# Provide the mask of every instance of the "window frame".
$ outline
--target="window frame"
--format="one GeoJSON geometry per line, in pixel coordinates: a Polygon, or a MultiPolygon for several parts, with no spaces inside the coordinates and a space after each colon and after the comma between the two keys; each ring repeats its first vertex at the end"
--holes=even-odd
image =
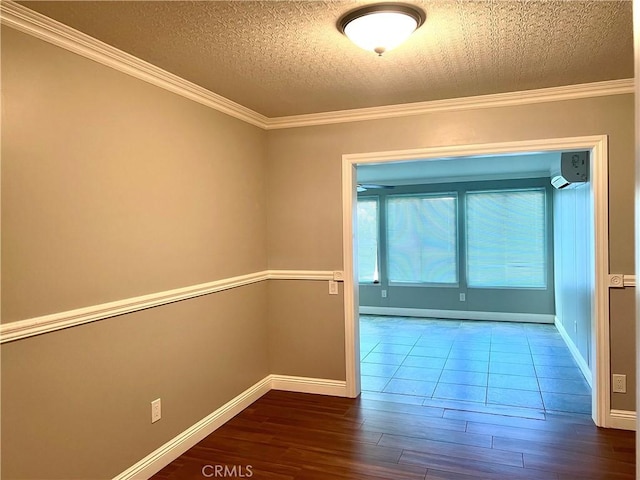
{"type": "Polygon", "coordinates": [[[480,290],[536,290],[543,291],[549,289],[549,262],[553,260],[549,256],[549,229],[548,194],[548,189],[542,186],[533,186],[529,187],[513,187],[502,189],[498,188],[480,189],[467,189],[464,193],[464,198],[465,204],[464,209],[465,249],[464,255],[465,259],[465,281],[467,289],[480,290]],[[469,239],[469,222],[468,218],[469,210],[468,206],[470,194],[494,193],[525,192],[528,191],[536,191],[542,193],[542,202],[543,212],[542,223],[543,227],[542,238],[543,239],[542,252],[544,257],[542,270],[544,284],[541,286],[524,286],[520,285],[516,286],[500,285],[473,285],[471,282],[470,270],[469,239]]]}
{"type": "Polygon", "coordinates": [[[447,190],[445,191],[425,192],[390,194],[385,196],[384,203],[386,221],[384,234],[385,236],[386,264],[385,266],[387,283],[389,287],[414,287],[437,288],[460,288],[461,282],[460,275],[461,271],[460,266],[460,223],[459,214],[460,196],[457,190],[447,190]],[[456,279],[455,282],[404,282],[391,279],[390,274],[391,270],[390,251],[389,213],[389,207],[391,199],[404,197],[430,198],[453,198],[454,202],[455,245],[454,244],[455,260],[455,265],[454,270],[456,279]]]}
{"type": "MultiPolygon", "coordinates": [[[[373,201],[376,205],[376,226],[375,230],[376,234],[376,256],[374,270],[374,276],[373,281],[364,281],[360,280],[360,262],[358,258],[358,274],[357,283],[360,285],[380,285],[381,279],[381,237],[380,233],[381,227],[381,220],[380,211],[382,202],[380,196],[376,195],[367,195],[365,196],[358,196],[356,200],[356,210],[358,207],[358,203],[362,201],[373,201]]],[[[360,228],[358,224],[358,243],[359,243],[360,228]]],[[[358,256],[359,258],[359,246],[358,244],[358,256]]]]}

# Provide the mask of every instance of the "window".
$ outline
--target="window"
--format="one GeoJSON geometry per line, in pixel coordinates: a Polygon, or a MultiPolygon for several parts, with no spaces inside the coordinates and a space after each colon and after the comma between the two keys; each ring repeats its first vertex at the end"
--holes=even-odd
{"type": "Polygon", "coordinates": [[[468,192],[466,198],[467,270],[469,287],[486,287],[541,288],[546,287],[546,246],[545,189],[523,189],[521,190],[481,191],[468,192]]]}
{"type": "Polygon", "coordinates": [[[445,194],[400,196],[389,196],[387,203],[387,229],[389,281],[401,283],[425,283],[448,284],[457,283],[457,222],[456,218],[457,200],[456,194],[445,194]]]}
{"type": "Polygon", "coordinates": [[[357,206],[358,249],[358,280],[362,283],[370,283],[379,282],[378,256],[378,200],[375,198],[358,199],[357,206]]]}

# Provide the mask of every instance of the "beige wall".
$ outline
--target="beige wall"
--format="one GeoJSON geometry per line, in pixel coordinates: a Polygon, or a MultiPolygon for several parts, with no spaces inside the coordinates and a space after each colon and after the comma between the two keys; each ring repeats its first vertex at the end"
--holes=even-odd
{"type": "Polygon", "coordinates": [[[2,28],[2,228],[3,323],[214,280],[266,269],[264,152],[266,132],[191,101],[8,28],[2,28]]]}
{"type": "Polygon", "coordinates": [[[621,373],[627,375],[627,394],[612,393],[612,408],[631,411],[635,411],[635,403],[636,381],[635,370],[631,370],[627,367],[635,362],[635,288],[629,287],[625,288],[610,289],[610,304],[611,340],[611,372],[615,374],[621,373]]]}
{"type": "MultiPolygon", "coordinates": [[[[438,113],[399,118],[272,131],[268,138],[268,255],[270,268],[334,269],[342,266],[341,154],[397,150],[436,146],[459,145],[607,134],[609,138],[610,230],[610,260],[612,272],[630,274],[634,272],[633,198],[634,194],[634,112],[633,94],[521,106],[438,113]]],[[[612,371],[633,377],[635,373],[634,346],[622,342],[610,344],[614,352],[612,371]]],[[[615,343],[633,329],[633,316],[624,315],[617,296],[612,296],[611,337],[615,343]]],[[[302,351],[316,343],[316,328],[312,325],[298,347],[302,351]]],[[[292,325],[292,319],[270,317],[271,327],[286,330],[292,325]]],[[[613,408],[623,408],[634,401],[634,392],[630,391],[623,400],[613,397],[613,408]]],[[[306,310],[311,313],[330,300],[318,297],[307,302],[306,310]]],[[[338,338],[342,326],[336,325],[334,336],[338,338]]]]}
{"type": "Polygon", "coordinates": [[[341,380],[346,378],[345,362],[343,289],[340,283],[339,295],[328,295],[328,283],[323,281],[272,280],[269,283],[269,341],[270,371],[274,374],[341,380]]]}
{"type": "MultiPolygon", "coordinates": [[[[3,26],[2,36],[2,319],[9,322],[258,271],[266,269],[265,131],[3,26]]],[[[112,478],[269,374],[266,282],[4,344],[2,348],[2,478],[112,478]],[[152,426],[150,419],[150,401],[162,398],[163,418],[152,426]]]]}

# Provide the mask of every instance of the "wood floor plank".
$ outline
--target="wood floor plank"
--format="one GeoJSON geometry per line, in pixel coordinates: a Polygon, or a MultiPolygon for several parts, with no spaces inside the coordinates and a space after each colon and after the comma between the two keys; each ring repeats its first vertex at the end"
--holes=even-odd
{"type": "Polygon", "coordinates": [[[320,453],[298,448],[291,448],[281,460],[303,465],[307,468],[314,466],[321,469],[329,476],[324,478],[330,478],[337,474],[349,474],[347,478],[353,478],[358,475],[367,478],[378,478],[390,480],[394,479],[409,480],[415,479],[423,480],[426,475],[426,468],[414,465],[400,465],[396,463],[379,462],[367,457],[356,454],[352,455],[338,455],[327,453],[320,453]]]}
{"type": "Polygon", "coordinates": [[[479,423],[485,423],[493,425],[501,425],[524,428],[545,430],[557,432],[560,434],[565,434],[569,433],[573,435],[575,431],[574,425],[563,422],[554,422],[542,419],[535,419],[506,416],[498,414],[488,413],[483,413],[472,411],[446,410],[444,413],[444,418],[472,421],[479,423]]]}
{"type": "MultiPolygon", "coordinates": [[[[463,432],[467,430],[467,422],[464,420],[454,420],[446,418],[426,417],[416,417],[410,414],[411,424],[416,430],[421,429],[427,429],[436,428],[439,430],[452,430],[458,432],[463,432]]],[[[397,426],[406,427],[408,414],[389,412],[379,413],[374,410],[369,410],[363,413],[363,420],[361,428],[373,425],[381,425],[383,428],[397,426]]]]}
{"type": "Polygon", "coordinates": [[[625,462],[633,461],[633,456],[623,452],[615,452],[608,446],[603,447],[597,444],[569,440],[563,441],[559,439],[540,441],[518,439],[503,437],[493,437],[493,447],[494,449],[542,455],[555,454],[558,452],[563,452],[568,456],[578,453],[581,457],[585,455],[599,457],[603,459],[607,459],[625,462]]]}
{"type": "Polygon", "coordinates": [[[430,440],[473,446],[491,448],[492,439],[490,435],[479,434],[462,431],[455,431],[436,428],[426,428],[409,424],[405,424],[378,422],[370,422],[366,421],[362,426],[362,430],[366,431],[369,430],[376,432],[385,432],[385,434],[392,434],[419,439],[430,440]]]}
{"type": "Polygon", "coordinates": [[[635,464],[615,460],[607,458],[595,458],[589,455],[566,452],[556,451],[552,453],[542,454],[523,453],[524,463],[527,468],[542,468],[559,473],[571,474],[581,477],[588,474],[599,473],[597,474],[614,473],[635,475],[635,464]]]}
{"type": "Polygon", "coordinates": [[[388,434],[383,435],[378,445],[389,447],[402,448],[404,452],[410,451],[419,452],[430,453],[457,458],[462,457],[466,459],[485,461],[503,465],[507,465],[519,467],[523,467],[523,463],[522,454],[517,452],[509,452],[463,444],[430,440],[411,437],[388,434]]]}
{"type": "Polygon", "coordinates": [[[495,480],[557,480],[558,477],[556,473],[543,470],[531,469],[506,465],[467,459],[461,456],[457,458],[452,456],[412,451],[405,451],[400,459],[400,463],[405,463],[413,465],[421,465],[428,468],[456,474],[463,474],[471,476],[475,478],[495,480]]]}
{"type": "Polygon", "coordinates": [[[425,480],[485,480],[489,477],[482,477],[477,474],[471,475],[446,471],[430,468],[429,468],[426,475],[425,480]]]}
{"type": "Polygon", "coordinates": [[[360,414],[368,410],[376,410],[389,412],[404,413],[417,417],[427,416],[428,417],[442,417],[444,413],[445,409],[441,407],[434,407],[419,405],[415,405],[404,403],[391,402],[371,399],[366,399],[359,397],[355,402],[350,410],[350,414],[360,414]]]}
{"type": "Polygon", "coordinates": [[[554,430],[544,430],[540,428],[525,428],[524,426],[498,425],[486,423],[481,423],[469,421],[467,424],[467,432],[483,434],[513,439],[553,443],[565,443],[568,441],[578,442],[581,444],[594,444],[606,451],[612,451],[610,439],[599,437],[591,437],[587,438],[581,437],[574,433],[570,427],[567,432],[561,432],[554,430]]]}

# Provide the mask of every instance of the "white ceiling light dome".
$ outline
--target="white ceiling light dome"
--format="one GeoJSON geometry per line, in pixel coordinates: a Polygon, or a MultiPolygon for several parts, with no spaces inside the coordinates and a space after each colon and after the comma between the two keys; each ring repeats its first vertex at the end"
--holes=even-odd
{"type": "Polygon", "coordinates": [[[339,20],[338,25],[339,30],[358,46],[366,50],[375,52],[380,56],[384,53],[400,45],[418,28],[423,24],[426,18],[425,12],[414,6],[398,3],[380,3],[357,9],[348,13],[339,20]]]}

